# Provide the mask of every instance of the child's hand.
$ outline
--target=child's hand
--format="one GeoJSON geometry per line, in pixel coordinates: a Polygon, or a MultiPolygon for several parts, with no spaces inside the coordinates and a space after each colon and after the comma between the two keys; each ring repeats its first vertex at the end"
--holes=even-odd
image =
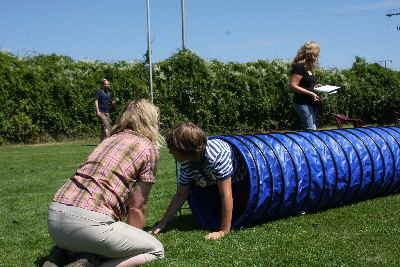
{"type": "Polygon", "coordinates": [[[217,231],[219,232],[214,232],[210,233],[204,237],[206,238],[204,239],[211,240],[216,240],[221,238],[228,233],[224,231],[217,231]]]}
{"type": "Polygon", "coordinates": [[[164,230],[165,226],[164,224],[158,223],[157,225],[152,228],[149,232],[149,233],[154,234],[156,235],[160,233],[164,230]]]}

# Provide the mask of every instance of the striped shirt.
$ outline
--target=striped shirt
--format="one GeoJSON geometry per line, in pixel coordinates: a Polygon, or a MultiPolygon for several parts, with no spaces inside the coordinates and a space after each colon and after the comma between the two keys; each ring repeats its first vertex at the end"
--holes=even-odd
{"type": "Polygon", "coordinates": [[[234,157],[232,149],[229,144],[222,140],[218,139],[207,140],[204,157],[201,162],[185,161],[177,163],[178,169],[177,167],[178,172],[177,177],[178,183],[182,185],[196,184],[202,187],[216,183],[217,180],[222,180],[232,176],[234,171],[234,157]]]}
{"type": "Polygon", "coordinates": [[[127,216],[128,204],[128,195],[134,187],[136,181],[155,183],[156,167],[159,155],[159,151],[154,146],[149,139],[130,130],[125,130],[106,139],[101,143],[97,147],[88,157],[84,163],[79,167],[74,175],[59,189],[52,201],[83,208],[89,210],[106,214],[117,220],[121,220],[127,216]]]}

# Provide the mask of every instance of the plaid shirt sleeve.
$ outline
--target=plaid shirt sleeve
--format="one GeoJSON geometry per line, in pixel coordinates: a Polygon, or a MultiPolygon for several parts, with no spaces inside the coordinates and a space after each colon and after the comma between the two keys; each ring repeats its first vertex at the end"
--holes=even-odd
{"type": "Polygon", "coordinates": [[[154,148],[149,148],[145,150],[144,151],[142,157],[141,163],[142,163],[140,167],[139,168],[137,175],[137,180],[139,181],[151,183],[155,183],[156,172],[157,170],[157,166],[159,155],[159,151],[154,148]]]}

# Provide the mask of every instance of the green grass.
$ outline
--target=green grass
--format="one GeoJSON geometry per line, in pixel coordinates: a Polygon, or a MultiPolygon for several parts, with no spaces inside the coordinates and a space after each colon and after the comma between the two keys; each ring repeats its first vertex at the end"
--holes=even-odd
{"type": "MultiPolygon", "coordinates": [[[[400,195],[394,195],[317,213],[283,219],[236,231],[221,240],[215,241],[203,240],[206,232],[197,228],[188,210],[184,210],[183,215],[174,219],[167,232],[158,236],[165,247],[166,259],[149,264],[146,266],[400,266],[400,195]]],[[[4,146],[0,148],[0,266],[34,266],[46,256],[53,244],[47,232],[47,207],[54,193],[75,170],[84,159],[94,148],[95,142],[85,142],[81,141],[72,143],[29,146],[4,146]]],[[[150,200],[146,227],[153,226],[161,216],[175,190],[175,163],[165,150],[162,150],[157,183],[154,187],[150,200]]]]}

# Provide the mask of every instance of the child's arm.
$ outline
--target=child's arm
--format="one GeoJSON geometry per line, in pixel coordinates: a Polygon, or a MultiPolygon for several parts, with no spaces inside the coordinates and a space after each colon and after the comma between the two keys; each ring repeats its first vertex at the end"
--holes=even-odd
{"type": "Polygon", "coordinates": [[[214,240],[218,239],[222,237],[226,234],[230,232],[232,218],[233,204],[232,190],[231,181],[231,177],[217,182],[219,192],[221,204],[221,222],[220,231],[208,234],[205,238],[214,240]]]}
{"type": "Polygon", "coordinates": [[[150,231],[151,233],[156,234],[160,233],[166,226],[169,221],[171,220],[178,210],[180,208],[181,208],[184,203],[187,199],[189,191],[189,185],[178,185],[178,187],[176,193],[170,203],[163,217],[159,223],[150,231]]]}

